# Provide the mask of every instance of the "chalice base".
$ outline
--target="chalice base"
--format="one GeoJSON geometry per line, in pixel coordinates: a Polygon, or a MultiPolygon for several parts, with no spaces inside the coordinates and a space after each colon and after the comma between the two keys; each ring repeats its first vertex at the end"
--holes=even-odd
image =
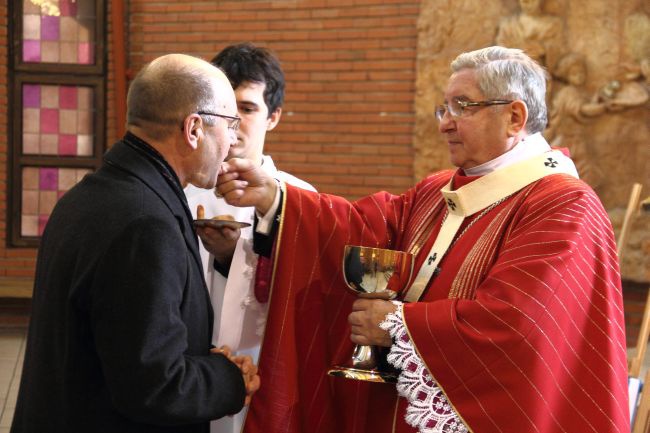
{"type": "Polygon", "coordinates": [[[335,366],[328,371],[328,375],[338,377],[355,380],[379,383],[397,383],[398,373],[394,372],[389,372],[374,370],[366,370],[348,367],[335,366]]]}

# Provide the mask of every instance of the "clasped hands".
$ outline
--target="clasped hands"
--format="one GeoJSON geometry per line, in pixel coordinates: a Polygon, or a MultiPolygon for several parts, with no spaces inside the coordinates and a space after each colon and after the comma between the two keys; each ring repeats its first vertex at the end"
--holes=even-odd
{"type": "Polygon", "coordinates": [[[261,383],[257,367],[250,356],[246,355],[234,355],[229,347],[224,345],[219,348],[212,348],[209,352],[216,354],[221,354],[225,356],[241,370],[246,389],[245,406],[249,405],[253,394],[260,388],[261,383]]]}
{"type": "Polygon", "coordinates": [[[360,345],[369,345],[389,347],[392,345],[392,339],[388,332],[378,326],[385,318],[387,314],[396,312],[396,306],[389,301],[378,299],[368,299],[360,298],[353,303],[352,312],[348,317],[348,321],[351,326],[351,339],[353,343],[360,345]]]}

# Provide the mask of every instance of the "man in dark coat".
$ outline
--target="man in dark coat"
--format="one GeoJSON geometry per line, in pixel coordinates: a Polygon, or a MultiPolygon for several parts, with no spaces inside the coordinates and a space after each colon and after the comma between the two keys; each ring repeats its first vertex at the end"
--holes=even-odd
{"type": "Polygon", "coordinates": [[[237,108],[233,91],[223,72],[201,59],[175,54],[158,58],[145,67],[132,82],[128,98],[128,133],[107,152],[101,169],[88,176],[59,200],[44,232],[37,262],[33,307],[21,384],[11,432],[121,432],[207,432],[210,420],[238,412],[260,384],[249,358],[226,356],[210,346],[213,315],[203,277],[197,239],[182,188],[190,183],[203,188],[214,188],[220,165],[236,138],[237,108]]]}

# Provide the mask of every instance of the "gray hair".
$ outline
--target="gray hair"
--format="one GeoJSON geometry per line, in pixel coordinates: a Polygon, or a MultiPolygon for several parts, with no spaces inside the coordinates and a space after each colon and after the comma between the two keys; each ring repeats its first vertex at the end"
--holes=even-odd
{"type": "MultiPolygon", "coordinates": [[[[206,67],[215,68],[208,63],[182,61],[185,55],[168,55],[157,59],[147,65],[139,72],[130,85],[127,98],[127,124],[146,128],[148,133],[154,138],[160,139],[170,132],[172,128],[178,128],[185,117],[190,114],[199,111],[215,111],[213,105],[217,98],[213,90],[213,83],[214,77],[206,72],[206,67]]],[[[210,116],[204,116],[204,122],[208,125],[212,125],[217,121],[210,116]]]]}
{"type": "Polygon", "coordinates": [[[457,72],[463,69],[475,69],[479,88],[487,99],[519,99],[525,102],[528,109],[528,120],[525,128],[529,134],[543,131],[547,124],[546,85],[547,73],[544,68],[534,61],[521,50],[494,46],[460,54],[451,64],[451,72],[457,72]]]}

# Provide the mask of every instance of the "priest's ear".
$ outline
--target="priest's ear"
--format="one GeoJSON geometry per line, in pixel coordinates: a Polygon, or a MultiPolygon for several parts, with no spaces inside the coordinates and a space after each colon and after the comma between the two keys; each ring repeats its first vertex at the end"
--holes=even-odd
{"type": "Polygon", "coordinates": [[[509,112],[510,116],[507,131],[509,137],[515,136],[525,128],[527,122],[528,114],[528,110],[525,102],[521,100],[515,100],[509,105],[510,109],[509,112]]]}

